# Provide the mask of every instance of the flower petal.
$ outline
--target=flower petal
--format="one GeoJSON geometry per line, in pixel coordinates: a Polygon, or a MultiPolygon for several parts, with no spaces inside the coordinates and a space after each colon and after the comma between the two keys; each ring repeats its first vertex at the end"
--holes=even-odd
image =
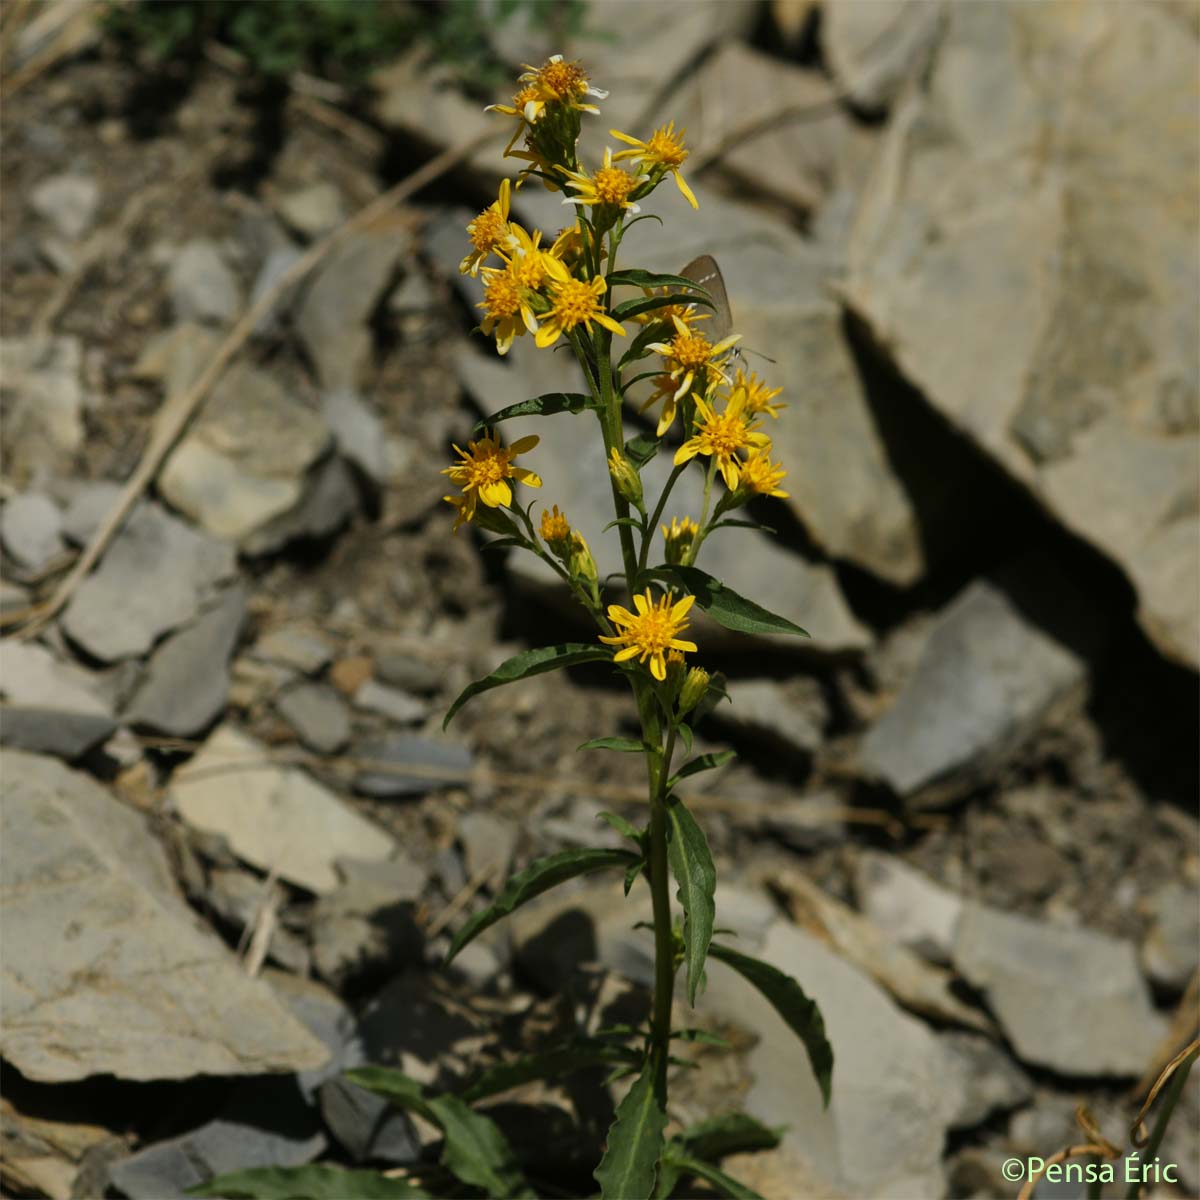
{"type": "Polygon", "coordinates": [[[674,170],[673,174],[677,185],[680,191],[693,209],[698,210],[699,206],[696,198],[678,170],[674,170]]]}
{"type": "Polygon", "coordinates": [[[665,659],[662,653],[660,652],[651,656],[650,661],[650,670],[654,678],[660,681],[664,681],[666,677],[666,670],[665,659]]]}
{"type": "Polygon", "coordinates": [[[614,654],[613,662],[621,662],[626,661],[637,656],[639,652],[637,646],[628,646],[614,654]]]}
{"type": "Polygon", "coordinates": [[[508,448],[509,454],[513,456],[526,453],[533,449],[539,443],[540,439],[538,435],[526,435],[511,443],[508,448]]]}

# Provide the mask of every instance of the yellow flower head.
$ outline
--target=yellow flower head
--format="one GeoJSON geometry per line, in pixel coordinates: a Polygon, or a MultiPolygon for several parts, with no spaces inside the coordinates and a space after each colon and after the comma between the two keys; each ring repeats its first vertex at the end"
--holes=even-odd
{"type": "Polygon", "coordinates": [[[765,382],[758,379],[753,371],[747,373],[738,367],[735,376],[733,388],[744,388],[746,392],[746,411],[751,414],[765,413],[774,419],[786,405],[773,402],[775,397],[782,393],[782,387],[768,388],[765,382]]]}
{"type": "Polygon", "coordinates": [[[486,287],[484,300],[476,305],[486,311],[480,327],[485,335],[495,335],[498,352],[502,355],[507,353],[515,338],[527,329],[531,332],[538,331],[538,323],[531,306],[532,292],[522,286],[520,270],[514,271],[512,264],[506,261],[505,269],[484,268],[482,273],[486,287]]]}
{"type": "Polygon", "coordinates": [[[665,126],[658,128],[647,141],[641,141],[614,129],[610,131],[610,135],[634,148],[623,151],[614,156],[616,160],[637,158],[640,171],[650,172],[656,183],[667,171],[672,174],[680,191],[693,209],[698,209],[698,202],[682,176],[679,169],[690,154],[684,146],[684,130],[675,131],[673,120],[665,126]]]}
{"type": "Polygon", "coordinates": [[[564,204],[603,207],[615,210],[625,209],[635,213],[640,211],[639,206],[630,199],[630,195],[650,177],[643,175],[632,175],[622,167],[614,166],[611,148],[606,148],[602,165],[593,172],[562,170],[568,184],[577,194],[564,200],[564,204]]]}
{"type": "Polygon", "coordinates": [[[514,457],[533,449],[540,440],[535,434],[519,439],[507,448],[502,446],[491,432],[478,442],[470,441],[466,452],[455,444],[454,449],[462,461],[442,470],[456,484],[463,488],[462,498],[445,497],[458,510],[455,532],[461,523],[473,519],[479,499],[488,507],[494,508],[511,505],[512,499],[511,478],[535,488],[543,485],[540,477],[531,471],[513,465],[514,457]]]}
{"type": "Polygon", "coordinates": [[[549,251],[540,249],[542,232],[535,230],[532,235],[520,226],[514,223],[509,226],[510,233],[508,245],[501,256],[505,261],[510,275],[519,287],[535,292],[543,286],[548,272],[546,259],[555,255],[553,246],[549,251]]]}
{"type": "Polygon", "coordinates": [[[660,526],[665,542],[665,554],[668,563],[677,564],[684,562],[690,548],[699,531],[699,525],[686,516],[682,518],[672,518],[670,526],[660,526]]]}
{"type": "Polygon", "coordinates": [[[745,417],[745,389],[735,389],[723,411],[718,413],[702,399],[696,399],[696,434],[680,447],[674,458],[675,466],[687,461],[698,454],[712,456],[728,488],[732,491],[738,487],[740,475],[745,465],[739,457],[740,451],[770,448],[770,438],[756,430],[755,423],[745,417]]]}
{"type": "Polygon", "coordinates": [[[487,111],[496,111],[513,116],[518,116],[531,125],[540,120],[548,104],[558,104],[570,109],[598,113],[598,108],[582,101],[587,95],[601,100],[607,98],[608,92],[591,86],[589,78],[577,61],[565,62],[562,55],[553,55],[540,68],[525,64],[525,72],[518,78],[522,86],[514,96],[511,105],[489,105],[487,111]]]}
{"type": "Polygon", "coordinates": [[[740,486],[755,493],[781,498],[787,498],[789,494],[778,486],[787,473],[781,464],[770,464],[769,447],[752,451],[739,468],[740,486]]]}
{"type": "Polygon", "coordinates": [[[559,260],[547,258],[545,262],[550,275],[550,310],[543,318],[534,338],[538,347],[544,348],[553,344],[561,334],[570,332],[580,325],[591,331],[591,322],[595,321],[613,333],[624,336],[625,329],[605,312],[600,299],[606,289],[606,282],[601,277],[587,281],[575,279],[559,260]]]}
{"type": "Polygon", "coordinates": [[[693,642],[678,639],[678,634],[688,627],[686,615],[694,602],[694,597],[690,595],[673,604],[671,594],[664,595],[656,604],[648,587],[643,595],[634,595],[635,614],[620,605],[609,605],[608,618],[622,631],[616,636],[599,636],[603,643],[623,647],[614,654],[614,662],[623,662],[635,658],[645,664],[648,659],[651,675],[661,682],[666,679],[666,654],[671,650],[696,652],[697,647],[693,642]]]}
{"type": "MultiPolygon", "coordinates": [[[[664,356],[667,373],[678,382],[672,400],[677,401],[689,392],[694,382],[699,381],[701,391],[706,391],[714,379],[727,379],[724,367],[726,353],[740,340],[741,335],[731,335],[713,345],[707,337],[693,329],[676,314],[671,319],[676,334],[669,343],[652,343],[648,348],[664,356]]],[[[672,408],[671,419],[675,416],[672,408]]]]}
{"type": "Polygon", "coordinates": [[[507,177],[500,184],[498,199],[465,227],[474,248],[460,263],[460,273],[477,276],[480,266],[489,254],[503,246],[509,236],[508,218],[510,205],[511,184],[507,177]]]}
{"type": "Polygon", "coordinates": [[[572,531],[568,521],[555,504],[551,510],[543,510],[540,525],[540,536],[552,548],[557,545],[565,545],[569,543],[572,531]]]}

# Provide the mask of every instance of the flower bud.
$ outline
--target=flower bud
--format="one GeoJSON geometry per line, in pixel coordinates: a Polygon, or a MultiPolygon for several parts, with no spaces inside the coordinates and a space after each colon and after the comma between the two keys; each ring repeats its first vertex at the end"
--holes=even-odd
{"type": "Polygon", "coordinates": [[[556,504],[551,510],[543,510],[539,531],[542,539],[558,558],[565,558],[570,550],[572,530],[564,514],[559,511],[556,504]]]}
{"type": "Polygon", "coordinates": [[[699,532],[699,526],[687,517],[672,519],[670,526],[661,526],[665,542],[665,553],[667,564],[680,564],[686,562],[690,550],[696,536],[699,532]]]}
{"type": "Polygon", "coordinates": [[[566,563],[569,574],[574,578],[583,580],[590,586],[598,583],[598,573],[595,561],[583,536],[577,531],[571,531],[570,546],[566,556],[566,563]]]}
{"type": "Polygon", "coordinates": [[[641,508],[643,492],[640,477],[631,463],[615,446],[611,451],[609,459],[609,469],[619,492],[627,501],[641,508]]]}
{"type": "Polygon", "coordinates": [[[704,697],[708,689],[710,680],[709,673],[702,668],[694,667],[688,672],[681,689],[679,699],[679,711],[681,716],[691,711],[704,697]]]}

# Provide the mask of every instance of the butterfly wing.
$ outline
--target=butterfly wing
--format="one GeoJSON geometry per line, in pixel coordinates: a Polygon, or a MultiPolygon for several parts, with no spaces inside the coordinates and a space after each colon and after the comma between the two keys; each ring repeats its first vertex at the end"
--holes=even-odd
{"type": "Polygon", "coordinates": [[[720,268],[711,255],[703,254],[690,261],[679,273],[705,289],[714,305],[711,320],[704,322],[703,329],[705,336],[715,344],[729,335],[732,329],[732,316],[726,288],[720,268]]]}

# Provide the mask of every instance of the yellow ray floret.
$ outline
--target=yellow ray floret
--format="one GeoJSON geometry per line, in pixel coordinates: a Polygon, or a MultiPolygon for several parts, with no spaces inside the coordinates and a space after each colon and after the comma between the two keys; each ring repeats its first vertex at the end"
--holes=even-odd
{"type": "Polygon", "coordinates": [[[484,335],[495,336],[498,353],[506,355],[515,338],[526,331],[537,332],[538,322],[531,306],[533,293],[521,282],[527,261],[514,257],[513,261],[505,260],[505,268],[483,268],[482,274],[485,285],[485,298],[476,305],[486,311],[480,327],[484,335]]]}
{"type": "Polygon", "coordinates": [[[746,389],[734,389],[723,411],[719,413],[700,398],[696,399],[696,434],[680,447],[674,458],[675,466],[685,462],[698,454],[712,456],[728,488],[732,491],[738,487],[740,475],[745,465],[739,457],[739,452],[770,448],[770,440],[764,433],[758,432],[753,421],[747,421],[745,411],[746,389]]]}
{"type": "Polygon", "coordinates": [[[705,392],[714,379],[728,380],[724,368],[724,357],[740,339],[741,335],[731,335],[714,344],[677,315],[672,314],[671,322],[676,332],[670,343],[651,343],[648,348],[664,356],[666,372],[678,383],[671,400],[677,401],[689,392],[695,382],[701,391],[705,392]]]}
{"type": "Polygon", "coordinates": [[[687,628],[686,614],[694,603],[694,596],[687,596],[674,604],[670,593],[656,603],[648,587],[643,595],[633,595],[636,614],[619,605],[609,605],[608,618],[622,631],[616,636],[599,636],[603,643],[623,647],[614,654],[614,662],[622,662],[637,658],[643,663],[649,662],[649,668],[654,678],[662,682],[666,677],[666,655],[671,650],[696,652],[697,646],[692,642],[680,639],[677,635],[687,628]]]}
{"type": "Polygon", "coordinates": [[[564,199],[563,203],[584,206],[594,206],[628,210],[635,213],[640,211],[639,206],[630,199],[630,195],[650,177],[646,175],[632,175],[622,167],[613,165],[613,156],[610,148],[606,148],[602,166],[592,173],[567,170],[562,171],[575,195],[564,199]]]}
{"type": "Polygon", "coordinates": [[[752,451],[739,468],[740,485],[758,494],[787,499],[789,493],[780,489],[779,485],[787,474],[781,464],[771,464],[768,448],[752,451]]]}
{"type": "Polygon", "coordinates": [[[509,480],[514,479],[532,487],[542,487],[542,479],[532,471],[512,465],[515,457],[534,448],[540,439],[534,434],[517,440],[510,447],[503,447],[492,432],[477,442],[470,441],[465,451],[455,444],[454,449],[462,460],[441,471],[463,489],[463,496],[443,498],[456,508],[458,515],[454,527],[456,531],[463,522],[473,520],[478,501],[492,508],[511,505],[512,491],[509,480]]]}
{"type": "Polygon", "coordinates": [[[466,229],[474,249],[460,262],[460,273],[476,276],[482,263],[490,253],[501,248],[509,237],[508,219],[511,195],[511,182],[506,178],[501,181],[498,199],[467,225],[466,229]]]}
{"type": "Polygon", "coordinates": [[[770,388],[752,371],[747,373],[738,367],[733,384],[734,388],[741,387],[746,390],[746,409],[749,414],[765,413],[773,419],[777,418],[780,411],[787,406],[773,400],[783,391],[782,387],[770,388]]]}
{"type": "Polygon", "coordinates": [[[624,336],[625,329],[606,313],[600,299],[606,289],[605,279],[597,278],[587,281],[575,279],[559,260],[546,257],[545,262],[550,278],[550,311],[542,317],[535,338],[538,347],[544,348],[553,344],[561,334],[570,332],[581,324],[591,332],[591,322],[595,321],[613,333],[624,336]]]}
{"type": "Polygon", "coordinates": [[[693,209],[698,209],[698,202],[681,174],[679,169],[690,154],[684,146],[685,130],[681,129],[676,133],[673,120],[665,126],[658,128],[646,142],[636,139],[615,129],[610,130],[610,135],[632,147],[615,155],[614,160],[638,158],[639,169],[644,172],[652,172],[657,169],[672,174],[681,193],[693,209]]]}

